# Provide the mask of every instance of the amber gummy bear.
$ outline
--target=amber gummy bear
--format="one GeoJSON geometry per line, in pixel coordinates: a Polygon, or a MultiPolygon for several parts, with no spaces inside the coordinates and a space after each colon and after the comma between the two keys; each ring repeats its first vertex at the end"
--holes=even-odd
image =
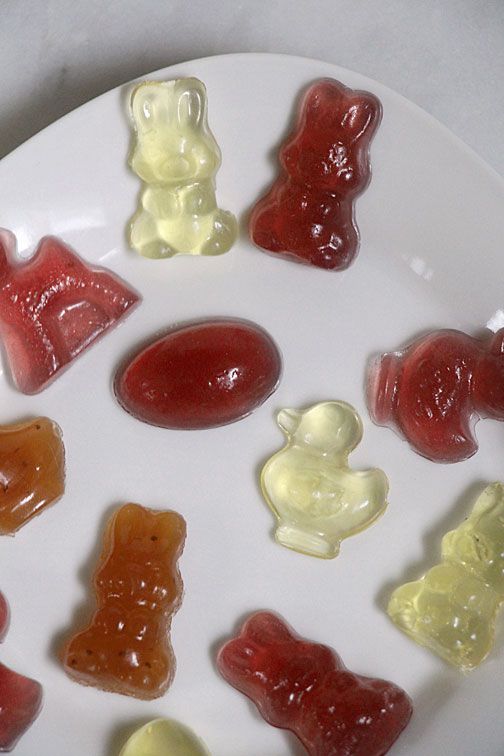
{"type": "Polygon", "coordinates": [[[161,696],[171,683],[175,669],[175,659],[169,637],[171,621],[181,602],[183,587],[177,563],[183,548],[186,532],[185,520],[174,511],[156,511],[131,503],[122,506],[112,517],[107,527],[101,557],[94,579],[97,607],[89,625],[70,639],[63,651],[62,658],[65,670],[74,680],[83,684],[143,699],[151,699],[161,696]]]}
{"type": "Polygon", "coordinates": [[[65,468],[64,448],[59,427],[50,418],[40,417],[27,422],[0,427],[0,535],[13,534],[33,517],[41,513],[44,508],[58,500],[64,492],[65,468]]]}

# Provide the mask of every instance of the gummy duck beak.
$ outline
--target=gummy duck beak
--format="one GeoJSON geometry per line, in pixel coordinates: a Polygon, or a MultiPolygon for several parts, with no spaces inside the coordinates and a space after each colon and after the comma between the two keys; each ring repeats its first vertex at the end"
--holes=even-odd
{"type": "Polygon", "coordinates": [[[299,414],[296,410],[292,409],[282,409],[277,416],[277,420],[278,424],[283,431],[289,435],[292,435],[297,429],[299,422],[299,414]]]}

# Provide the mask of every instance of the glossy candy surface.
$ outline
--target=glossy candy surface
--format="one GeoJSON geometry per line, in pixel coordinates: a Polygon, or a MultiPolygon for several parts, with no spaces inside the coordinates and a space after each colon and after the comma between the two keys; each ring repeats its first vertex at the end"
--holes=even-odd
{"type": "Polygon", "coordinates": [[[64,448],[59,427],[49,418],[40,417],[33,420],[9,426],[0,426],[0,534],[13,534],[29,520],[42,512],[44,508],[58,500],[64,492],[65,468],[64,448]]]}
{"type": "Polygon", "coordinates": [[[118,756],[209,756],[209,752],[199,738],[187,727],[173,720],[167,719],[158,719],[150,722],[137,730],[129,739],[118,756]]]}
{"type": "Polygon", "coordinates": [[[330,401],[317,404],[305,410],[283,409],[278,413],[277,422],[287,438],[287,444],[265,463],[261,475],[261,486],[265,498],[278,520],[276,539],[281,545],[315,556],[329,558],[338,556],[341,540],[357,533],[373,523],[385,510],[387,503],[388,481],[380,469],[357,471],[348,467],[348,455],[362,439],[362,422],[354,408],[344,402],[330,401]]]}
{"type": "Polygon", "coordinates": [[[164,258],[179,254],[219,255],[229,250],[237,237],[237,223],[232,213],[217,208],[215,192],[215,177],[221,163],[220,150],[207,123],[207,98],[205,85],[194,77],[166,82],[144,82],[134,89],[131,99],[131,115],[136,137],[129,164],[144,183],[138,212],[131,221],[129,233],[131,246],[144,256],[151,258],[164,258]]]}
{"type": "Polygon", "coordinates": [[[268,251],[299,262],[327,269],[342,270],[351,264],[358,251],[359,236],[354,217],[355,198],[364,191],[370,180],[369,145],[381,119],[381,104],[375,96],[367,92],[350,90],[334,79],[321,79],[311,85],[302,99],[294,132],[282,147],[279,156],[282,172],[269,191],[254,207],[250,221],[250,235],[255,244],[268,251]]]}
{"type": "Polygon", "coordinates": [[[436,462],[459,462],[471,456],[479,449],[472,429],[479,418],[504,419],[504,328],[496,333],[477,339],[455,330],[442,330],[431,333],[415,341],[402,351],[384,354],[371,364],[368,377],[368,404],[371,416],[375,423],[392,427],[420,454],[436,462]]]}
{"type": "Polygon", "coordinates": [[[447,661],[464,671],[469,670],[481,663],[491,650],[494,642],[496,613],[504,598],[504,487],[500,482],[488,486],[478,498],[471,514],[456,530],[447,533],[442,540],[442,561],[426,573],[420,580],[404,584],[395,590],[389,602],[388,613],[397,626],[419,643],[434,651],[447,661]]]}
{"type": "Polygon", "coordinates": [[[360,676],[349,671],[335,652],[328,647],[300,638],[277,616],[268,612],[257,612],[246,621],[238,637],[226,643],[219,652],[217,662],[220,671],[228,682],[251,699],[256,705],[264,719],[274,726],[291,730],[302,742],[311,756],[381,756],[387,752],[409,721],[412,711],[411,699],[398,687],[387,681],[360,676]]]}
{"type": "Polygon", "coordinates": [[[169,637],[171,621],[181,602],[183,588],[177,562],[183,548],[186,530],[183,518],[175,512],[151,510],[136,504],[126,504],[115,513],[108,524],[100,561],[94,579],[97,607],[89,625],[72,637],[65,647],[62,656],[66,672],[77,682],[144,699],[152,699],[162,695],[171,683],[175,670],[175,660],[169,637]]]}
{"type": "Polygon", "coordinates": [[[253,323],[232,319],[218,319],[196,322],[175,328],[134,355],[124,367],[119,369],[115,381],[115,393],[123,408],[140,420],[151,424],[174,429],[202,429],[226,424],[243,418],[266,400],[277,387],[281,370],[281,359],[277,347],[266,332],[253,323]]]}
{"type": "MultiPolygon", "coordinates": [[[[14,672],[0,663],[0,752],[10,752],[35,719],[40,711],[42,704],[42,687],[38,682],[14,672]]],[[[0,641],[4,639],[8,626],[9,614],[7,602],[0,592],[0,641]]]]}
{"type": "Polygon", "coordinates": [[[138,301],[138,295],[128,288],[114,275],[104,269],[89,266],[59,239],[52,237],[43,238],[34,255],[24,262],[15,257],[15,237],[9,232],[0,230],[0,333],[7,355],[13,378],[19,390],[27,394],[37,393],[44,388],[86,348],[112,326],[138,301]]]}

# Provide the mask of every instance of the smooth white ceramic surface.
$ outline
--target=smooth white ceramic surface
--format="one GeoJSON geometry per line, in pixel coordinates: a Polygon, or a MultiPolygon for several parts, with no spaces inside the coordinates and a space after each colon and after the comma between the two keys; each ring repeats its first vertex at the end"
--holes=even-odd
{"type": "Polygon", "coordinates": [[[327,63],[281,56],[237,55],[190,62],[156,73],[155,78],[198,75],[208,87],[210,125],[222,149],[223,163],[217,178],[218,201],[242,218],[276,173],[275,151],[290,125],[294,102],[304,86],[319,76],[334,76],[350,86],[370,89],[382,100],[385,116],[372,146],[373,181],[356,206],[362,242],[358,261],[343,274],[302,267],[261,253],[243,235],[229,254],[210,259],[187,257],[155,261],[142,259],[125,246],[125,223],[135,209],[140,182],[125,167],[130,135],[125,113],[126,87],[110,92],[50,127],[0,162],[0,224],[17,233],[21,254],[28,254],[42,235],[58,234],[86,258],[109,266],[140,290],[145,302],[42,394],[26,398],[14,390],[6,373],[0,379],[2,423],[33,414],[47,414],[62,426],[68,461],[67,490],[61,501],[0,546],[0,586],[11,605],[11,628],[0,650],[2,661],[44,683],[46,704],[38,720],[20,742],[15,756],[115,756],[133,728],[157,716],[171,716],[191,726],[215,756],[283,756],[302,753],[292,737],[265,724],[246,700],[221,680],[212,664],[217,647],[249,612],[263,607],[279,611],[301,635],[332,645],[354,671],[392,679],[412,694],[416,715],[392,752],[398,756],[434,754],[503,754],[504,626],[501,622],[493,655],[467,678],[400,634],[383,611],[392,587],[419,574],[438,558],[441,536],[467,514],[477,493],[490,481],[503,479],[504,424],[486,422],[476,427],[481,449],[473,459],[455,466],[436,465],[417,456],[392,431],[370,424],[363,393],[365,361],[378,351],[397,347],[421,331],[437,327],[459,327],[475,333],[488,323],[494,328],[504,323],[503,184],[472,152],[418,108],[377,83],[327,63]],[[105,521],[116,505],[128,501],[178,510],[188,521],[188,539],[180,564],[185,586],[185,600],[174,620],[172,638],[179,666],[173,686],[161,700],[142,702],[80,686],[66,678],[56,656],[62,640],[84,616],[105,521]],[[166,325],[206,315],[237,316],[254,320],[271,332],[283,352],[284,376],[276,393],[250,417],[230,426],[202,432],[173,432],[141,424],[119,408],[110,390],[114,368],[131,347],[166,325]],[[390,480],[389,510],[373,527],[345,542],[337,560],[321,561],[283,549],[272,541],[273,519],[258,490],[260,463],[283,443],[273,415],[282,406],[306,406],[323,399],[343,399],[354,405],[364,419],[364,438],[352,457],[354,466],[383,468],[390,480]]]}

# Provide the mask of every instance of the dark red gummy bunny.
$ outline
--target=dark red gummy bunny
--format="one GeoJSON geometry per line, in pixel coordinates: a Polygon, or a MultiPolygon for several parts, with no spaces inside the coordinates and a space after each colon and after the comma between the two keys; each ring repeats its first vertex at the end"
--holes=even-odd
{"type": "Polygon", "coordinates": [[[455,330],[439,330],[417,340],[400,352],[386,353],[372,363],[368,375],[368,405],[372,419],[378,424],[392,427],[407,440],[415,451],[431,460],[439,462],[459,462],[471,456],[479,449],[472,429],[479,418],[504,419],[504,328],[496,333],[477,339],[455,330]]]}
{"type": "Polygon", "coordinates": [[[359,676],[347,670],[338,655],[330,648],[300,638],[277,616],[268,612],[257,612],[247,620],[238,637],[226,643],[219,652],[217,661],[220,672],[230,684],[246,695],[255,703],[264,719],[274,726],[290,730],[299,738],[311,756],[381,756],[388,751],[408,722],[412,713],[412,704],[406,693],[390,682],[359,676]]]}
{"type": "MultiPolygon", "coordinates": [[[[19,739],[29,727],[38,715],[42,704],[42,688],[38,682],[12,671],[0,663],[0,752],[7,752],[12,750],[19,739]]],[[[0,641],[2,640],[7,630],[9,619],[8,605],[0,592],[0,641]]]]}
{"type": "Polygon", "coordinates": [[[359,236],[354,217],[354,204],[356,197],[364,191],[370,180],[369,145],[381,119],[381,104],[375,96],[367,92],[349,89],[336,80],[322,79],[311,85],[302,100],[295,131],[280,150],[279,159],[283,171],[269,191],[254,207],[250,220],[250,234],[254,243],[265,250],[296,261],[327,269],[342,270],[350,265],[358,252],[359,236]]]}
{"type": "Polygon", "coordinates": [[[140,298],[117,277],[105,269],[90,267],[61,241],[53,237],[43,238],[32,258],[23,262],[15,258],[15,238],[5,230],[0,232],[0,331],[14,380],[20,391],[30,394],[40,391],[79,354],[112,326],[140,298]]]}

